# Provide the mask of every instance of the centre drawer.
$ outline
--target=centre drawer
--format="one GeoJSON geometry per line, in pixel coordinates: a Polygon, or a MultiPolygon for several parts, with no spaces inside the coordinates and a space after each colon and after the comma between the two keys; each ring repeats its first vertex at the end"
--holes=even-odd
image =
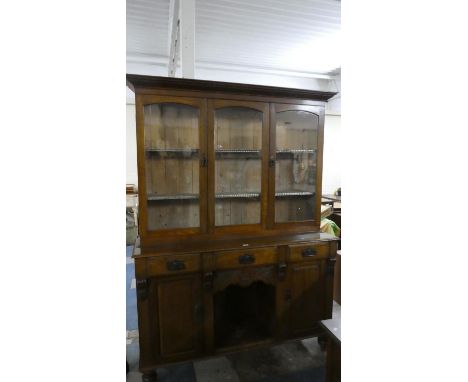
{"type": "Polygon", "coordinates": [[[199,254],[181,254],[179,255],[162,255],[153,257],[149,259],[147,264],[149,276],[174,275],[181,273],[192,272],[198,272],[201,268],[201,258],[199,254]]]}
{"type": "Polygon", "coordinates": [[[311,243],[309,244],[305,244],[289,245],[289,260],[292,262],[296,262],[308,260],[315,260],[322,259],[328,257],[329,253],[329,243],[311,243]]]}
{"type": "Polygon", "coordinates": [[[247,266],[253,266],[270,264],[274,264],[276,261],[276,250],[275,246],[270,248],[263,248],[247,250],[241,250],[218,252],[215,257],[215,265],[216,269],[226,269],[239,268],[247,266]]]}

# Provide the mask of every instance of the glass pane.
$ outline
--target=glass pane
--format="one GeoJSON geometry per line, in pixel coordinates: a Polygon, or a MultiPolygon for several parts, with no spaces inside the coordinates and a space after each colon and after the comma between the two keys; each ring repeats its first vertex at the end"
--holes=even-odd
{"type": "Polygon", "coordinates": [[[231,107],[216,110],[214,120],[215,158],[215,224],[219,226],[249,224],[260,224],[261,173],[262,121],[262,112],[240,107],[231,107]]]}
{"type": "Polygon", "coordinates": [[[153,230],[176,228],[199,227],[199,150],[198,127],[199,112],[197,108],[185,105],[168,103],[147,105],[144,108],[145,149],[146,162],[148,229],[153,230]]]}
{"type": "Polygon", "coordinates": [[[286,222],[310,220],[314,219],[315,205],[316,177],[316,162],[318,131],[318,115],[308,112],[295,110],[276,113],[276,161],[275,184],[275,222],[286,222]]]}

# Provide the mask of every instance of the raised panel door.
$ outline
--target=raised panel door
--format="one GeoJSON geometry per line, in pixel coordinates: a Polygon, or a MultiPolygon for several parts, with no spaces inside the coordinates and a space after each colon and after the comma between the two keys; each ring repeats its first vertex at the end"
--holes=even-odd
{"type": "Polygon", "coordinates": [[[287,298],[289,301],[288,307],[289,315],[290,331],[292,336],[297,336],[306,335],[308,332],[316,327],[318,321],[326,318],[326,294],[325,264],[326,260],[319,260],[315,261],[308,261],[301,263],[292,264],[288,271],[287,298]]]}
{"type": "Polygon", "coordinates": [[[154,320],[155,332],[159,333],[159,352],[161,359],[169,361],[185,358],[199,354],[202,348],[203,313],[201,285],[201,276],[198,274],[177,278],[170,278],[158,280],[154,293],[156,293],[158,304],[157,320],[154,320]]]}

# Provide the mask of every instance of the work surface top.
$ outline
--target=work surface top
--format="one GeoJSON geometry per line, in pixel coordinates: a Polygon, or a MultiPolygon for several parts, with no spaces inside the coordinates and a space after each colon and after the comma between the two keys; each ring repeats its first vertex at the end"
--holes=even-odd
{"type": "Polygon", "coordinates": [[[334,241],[339,240],[330,234],[319,232],[308,233],[271,237],[255,237],[232,240],[217,240],[193,242],[182,244],[176,241],[166,242],[162,242],[149,249],[141,251],[140,242],[138,238],[135,244],[135,248],[133,253],[133,257],[140,257],[171,253],[171,254],[197,252],[207,252],[223,250],[230,250],[256,248],[265,246],[307,243],[314,242],[334,241]]]}
{"type": "Polygon", "coordinates": [[[326,320],[321,321],[320,324],[324,327],[334,340],[340,342],[341,344],[341,319],[339,316],[338,318],[334,318],[326,320]]]}
{"type": "Polygon", "coordinates": [[[322,199],[325,199],[338,202],[341,202],[341,196],[334,195],[330,194],[324,194],[326,195],[322,195],[322,199]]]}

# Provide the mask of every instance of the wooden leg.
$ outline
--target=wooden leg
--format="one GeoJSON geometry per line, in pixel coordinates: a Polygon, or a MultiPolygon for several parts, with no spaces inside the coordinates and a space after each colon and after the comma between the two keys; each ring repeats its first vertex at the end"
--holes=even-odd
{"type": "Polygon", "coordinates": [[[328,337],[325,335],[321,335],[317,337],[317,340],[321,350],[324,351],[326,350],[327,343],[328,341],[328,337]]]}
{"type": "Polygon", "coordinates": [[[157,382],[157,375],[156,371],[150,371],[148,372],[144,372],[142,376],[142,382],[157,382]]]}

